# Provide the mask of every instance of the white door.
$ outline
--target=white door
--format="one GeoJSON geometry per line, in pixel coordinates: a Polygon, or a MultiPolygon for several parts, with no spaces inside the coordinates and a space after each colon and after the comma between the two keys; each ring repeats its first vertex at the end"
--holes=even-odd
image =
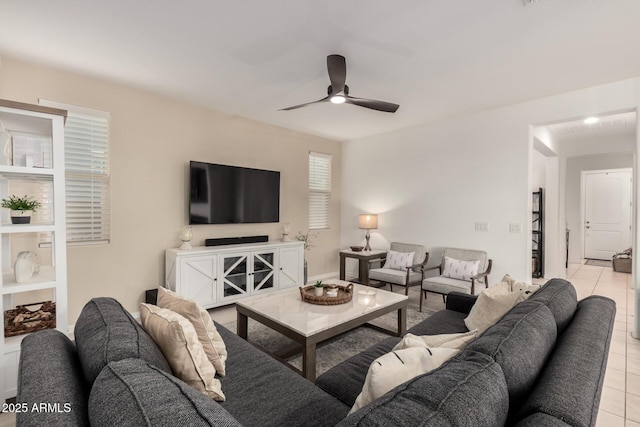
{"type": "Polygon", "coordinates": [[[622,169],[618,170],[584,172],[585,190],[584,257],[588,259],[610,260],[614,254],[631,246],[631,169],[622,169]]]}

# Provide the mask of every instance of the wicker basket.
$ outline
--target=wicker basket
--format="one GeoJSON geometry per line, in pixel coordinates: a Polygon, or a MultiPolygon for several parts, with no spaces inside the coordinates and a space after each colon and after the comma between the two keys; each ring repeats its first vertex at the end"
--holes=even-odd
{"type": "Polygon", "coordinates": [[[47,329],[52,329],[56,327],[56,309],[55,302],[49,301],[26,305],[22,305],[4,312],[4,336],[8,337],[20,335],[47,329]],[[42,305],[38,310],[28,308],[42,305]]]}
{"type": "Polygon", "coordinates": [[[314,293],[315,286],[313,285],[299,288],[302,300],[311,304],[324,305],[335,305],[347,303],[352,300],[354,287],[351,283],[347,286],[326,284],[323,288],[323,296],[315,296],[314,293]],[[325,294],[328,288],[334,288],[338,290],[338,293],[336,297],[331,297],[325,294]]]}

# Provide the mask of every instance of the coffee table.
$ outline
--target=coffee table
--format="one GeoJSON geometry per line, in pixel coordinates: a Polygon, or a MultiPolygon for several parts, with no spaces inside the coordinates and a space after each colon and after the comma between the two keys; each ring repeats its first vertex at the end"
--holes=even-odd
{"type": "MultiPolygon", "coordinates": [[[[337,305],[316,305],[302,301],[298,287],[245,298],[236,302],[237,318],[237,334],[244,339],[248,340],[248,317],[286,336],[300,344],[302,355],[302,376],[313,382],[316,377],[316,344],[355,328],[383,315],[397,310],[398,314],[397,330],[390,330],[374,325],[369,325],[398,337],[406,331],[406,311],[408,304],[408,296],[379,289],[375,290],[375,296],[366,296],[359,291],[373,291],[370,287],[354,284],[354,295],[350,302],[337,305]]],[[[331,280],[324,283],[348,286],[348,282],[340,280],[331,280]]]]}

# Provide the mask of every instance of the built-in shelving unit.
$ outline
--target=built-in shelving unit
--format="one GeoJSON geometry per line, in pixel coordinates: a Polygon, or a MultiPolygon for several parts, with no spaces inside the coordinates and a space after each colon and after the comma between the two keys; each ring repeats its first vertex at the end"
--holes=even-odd
{"type": "MultiPolygon", "coordinates": [[[[1,208],[0,217],[0,289],[3,313],[17,307],[51,300],[56,306],[55,327],[66,334],[68,329],[66,249],[64,133],[66,111],[62,110],[0,99],[0,200],[12,194],[19,196],[27,195],[39,201],[42,205],[29,224],[12,224],[8,210],[1,208]],[[17,281],[14,269],[19,254],[25,251],[33,252],[33,260],[38,259],[32,277],[17,281]]],[[[4,399],[16,396],[20,345],[26,334],[8,336],[4,321],[2,327],[1,352],[2,391],[4,399]]]]}
{"type": "Polygon", "coordinates": [[[537,278],[544,277],[544,204],[543,189],[539,187],[539,191],[533,192],[532,199],[532,250],[532,277],[537,278]]]}

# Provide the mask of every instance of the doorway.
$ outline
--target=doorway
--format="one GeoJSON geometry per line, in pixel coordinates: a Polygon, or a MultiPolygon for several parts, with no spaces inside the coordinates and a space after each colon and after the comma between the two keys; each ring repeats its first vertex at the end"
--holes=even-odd
{"type": "Polygon", "coordinates": [[[583,240],[584,244],[583,255],[584,259],[611,260],[613,255],[631,246],[632,238],[631,232],[632,210],[632,169],[613,169],[611,170],[603,170],[583,171],[581,179],[582,183],[582,194],[583,240]]]}

